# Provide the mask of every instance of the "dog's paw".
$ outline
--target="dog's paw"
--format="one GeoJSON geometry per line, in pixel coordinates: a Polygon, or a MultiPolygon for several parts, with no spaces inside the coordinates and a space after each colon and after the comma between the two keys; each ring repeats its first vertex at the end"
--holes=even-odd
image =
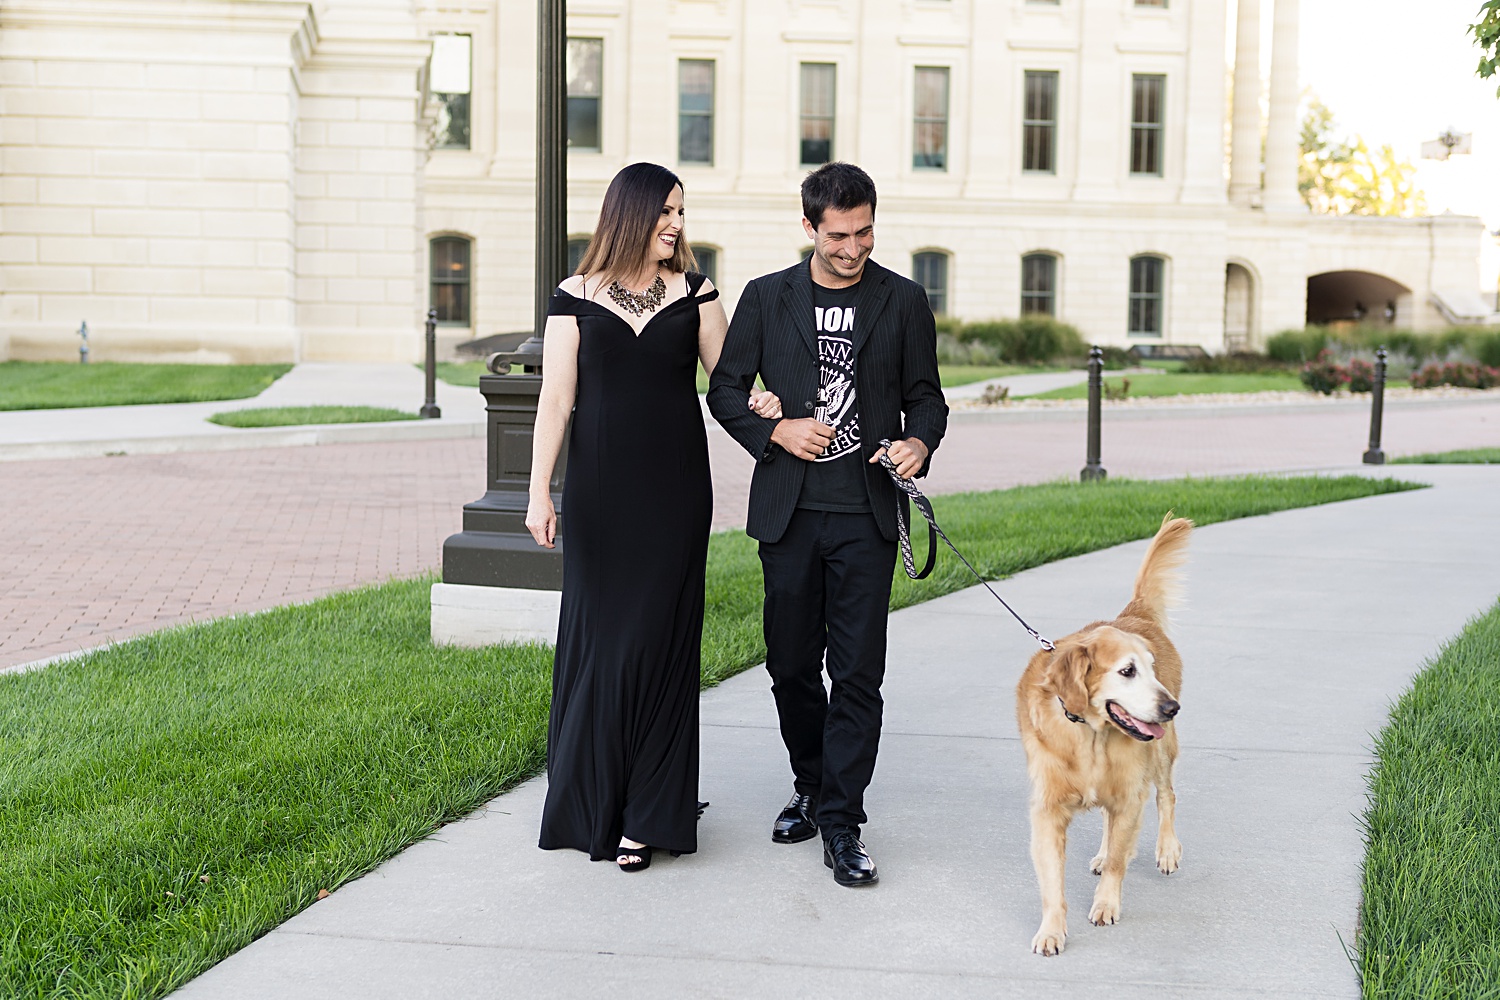
{"type": "Polygon", "coordinates": [[[1162,874],[1171,874],[1179,869],[1183,851],[1182,843],[1174,836],[1162,840],[1157,844],[1156,863],[1158,868],[1162,874]]]}
{"type": "Polygon", "coordinates": [[[1089,919],[1091,923],[1097,926],[1113,925],[1120,920],[1120,905],[1118,897],[1110,898],[1101,898],[1097,895],[1089,914],[1089,919]]]}
{"type": "Polygon", "coordinates": [[[1054,924],[1045,920],[1032,941],[1032,952],[1049,957],[1061,954],[1064,949],[1067,935],[1065,923],[1054,924]]]}
{"type": "Polygon", "coordinates": [[[1107,857],[1103,852],[1091,859],[1089,869],[1093,875],[1100,875],[1107,860],[1107,857]]]}

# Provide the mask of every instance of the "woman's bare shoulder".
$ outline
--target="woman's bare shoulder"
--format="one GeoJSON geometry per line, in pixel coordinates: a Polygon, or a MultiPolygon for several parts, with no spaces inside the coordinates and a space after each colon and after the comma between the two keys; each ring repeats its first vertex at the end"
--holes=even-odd
{"type": "Polygon", "coordinates": [[[583,275],[574,274],[564,279],[558,286],[559,290],[578,298],[585,298],[585,279],[583,275]]]}

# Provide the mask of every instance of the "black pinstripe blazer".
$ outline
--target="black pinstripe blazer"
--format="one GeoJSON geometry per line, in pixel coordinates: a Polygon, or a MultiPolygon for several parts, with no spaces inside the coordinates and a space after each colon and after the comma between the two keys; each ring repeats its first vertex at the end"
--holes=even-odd
{"type": "MultiPolygon", "coordinates": [[[[769,442],[775,422],[749,412],[744,399],[757,377],[781,399],[785,418],[811,416],[816,406],[820,373],[809,261],[749,282],[738,302],[707,396],[710,410],[726,431],[758,459],[751,483],[747,533],[762,541],[775,542],[782,536],[799,497],[807,464],[769,442]]],[[[881,466],[867,464],[882,439],[919,438],[934,454],[946,430],[948,409],[939,385],[934,320],[923,287],[869,260],[854,300],[857,317],[853,340],[857,402],[866,485],[872,510],[884,538],[897,540],[895,511],[899,495],[881,466]]]]}

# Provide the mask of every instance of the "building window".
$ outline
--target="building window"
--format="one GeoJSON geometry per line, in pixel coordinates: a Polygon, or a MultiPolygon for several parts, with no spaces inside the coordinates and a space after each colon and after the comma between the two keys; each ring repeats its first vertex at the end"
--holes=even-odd
{"type": "Polygon", "coordinates": [[[1022,287],[1020,311],[1022,315],[1035,314],[1056,316],[1057,272],[1057,259],[1054,255],[1045,253],[1033,253],[1022,257],[1022,287]]]}
{"type": "Polygon", "coordinates": [[[1139,7],[1165,9],[1168,7],[1168,0],[1134,0],[1134,6],[1139,7]]]}
{"type": "Polygon", "coordinates": [[[1146,337],[1162,337],[1164,272],[1165,264],[1162,258],[1151,256],[1140,256],[1130,260],[1129,325],[1129,336],[1146,337]]]}
{"type": "Polygon", "coordinates": [[[569,149],[581,151],[597,151],[601,148],[600,137],[600,108],[602,89],[602,40],[590,38],[569,38],[567,42],[566,61],[567,93],[567,141],[569,149]]]}
{"type": "Polygon", "coordinates": [[[914,280],[925,289],[930,307],[934,314],[941,315],[946,313],[948,282],[947,273],[948,255],[940,252],[923,252],[913,255],[913,272],[914,280]]]}
{"type": "Polygon", "coordinates": [[[468,326],[470,322],[470,265],[471,241],[463,237],[446,236],[433,239],[430,243],[431,276],[430,291],[430,306],[437,311],[437,324],[445,326],[468,326]]]}
{"type": "Polygon", "coordinates": [[[679,163],[713,164],[714,124],[714,87],[715,65],[713,60],[685,60],[679,60],[679,163]]]}
{"type": "Polygon", "coordinates": [[[833,160],[836,70],[835,64],[819,63],[802,63],[800,67],[801,105],[800,164],[813,167],[833,160]]]}
{"type": "Polygon", "coordinates": [[[590,237],[570,238],[567,243],[567,266],[569,275],[576,274],[589,245],[590,237]]]}
{"type": "Polygon", "coordinates": [[[433,37],[430,76],[430,91],[442,104],[435,128],[434,147],[438,149],[470,149],[471,36],[463,34],[442,34],[433,37]]]}
{"type": "Polygon", "coordinates": [[[1055,173],[1058,75],[1058,71],[1025,71],[1025,99],[1023,129],[1023,170],[1031,172],[1055,173]]]}
{"type": "Polygon", "coordinates": [[[1130,170],[1132,174],[1162,176],[1162,157],[1165,75],[1134,74],[1132,78],[1132,105],[1130,170]]]}
{"type": "Polygon", "coordinates": [[[799,258],[802,262],[806,262],[813,255],[815,248],[814,246],[806,246],[799,253],[799,258]]]}
{"type": "Polygon", "coordinates": [[[915,73],[915,99],[913,168],[946,170],[948,143],[949,69],[944,67],[917,67],[915,73]]]}
{"type": "Polygon", "coordinates": [[[717,285],[717,268],[718,250],[713,247],[694,243],[691,247],[697,264],[697,271],[705,275],[709,281],[717,285]]]}

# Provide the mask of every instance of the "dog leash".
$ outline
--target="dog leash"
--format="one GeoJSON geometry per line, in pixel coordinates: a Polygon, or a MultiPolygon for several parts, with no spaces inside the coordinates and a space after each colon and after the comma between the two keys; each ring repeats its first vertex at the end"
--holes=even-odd
{"type": "Polygon", "coordinates": [[[920,572],[916,569],[912,552],[909,528],[898,498],[896,514],[902,557],[906,573],[913,580],[923,579],[930,573],[935,562],[936,538],[940,537],[979,581],[1043,649],[1050,652],[1055,648],[1053,643],[1028,624],[988,583],[956,547],[937,523],[930,502],[911,480],[900,476],[895,464],[887,455],[893,443],[888,439],[881,439],[880,444],[884,450],[878,460],[898,489],[912,500],[929,524],[929,550],[926,564],[920,572]]]}

